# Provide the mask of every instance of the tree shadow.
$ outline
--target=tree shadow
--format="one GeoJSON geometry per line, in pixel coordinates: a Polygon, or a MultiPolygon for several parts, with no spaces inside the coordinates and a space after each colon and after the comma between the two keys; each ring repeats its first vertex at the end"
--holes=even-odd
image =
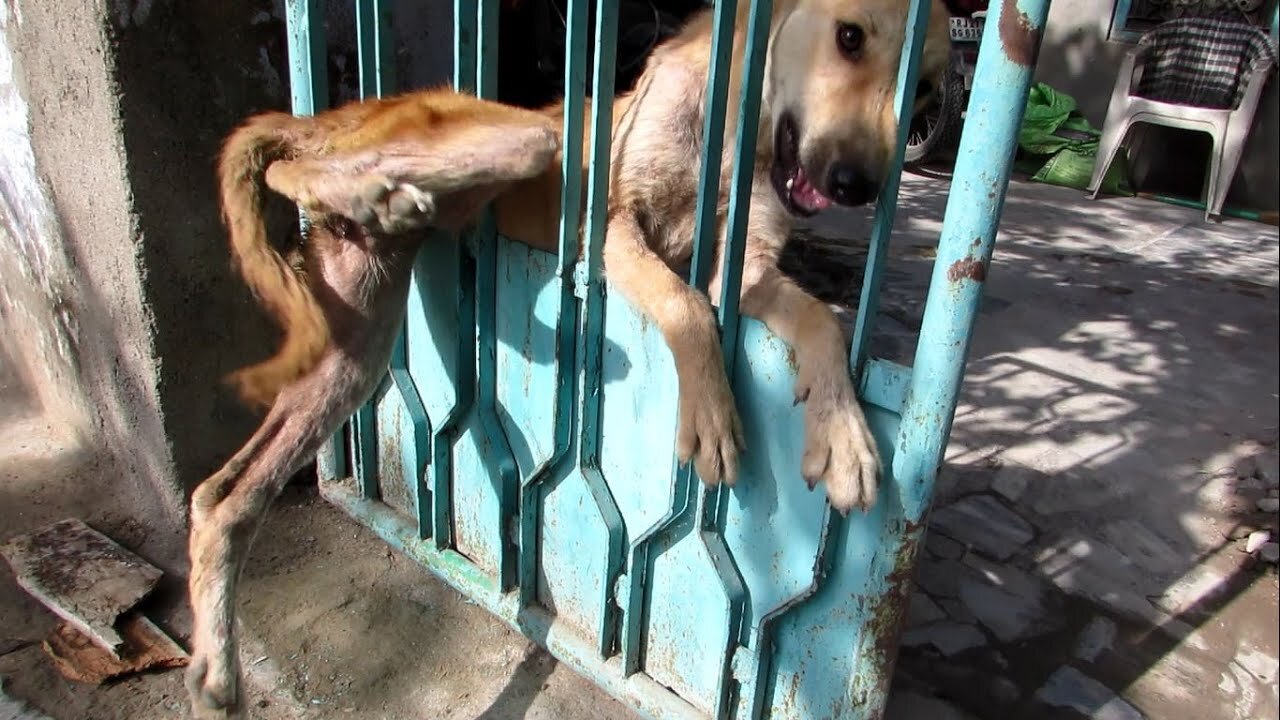
{"type": "MultiPolygon", "coordinates": [[[[1275,596],[1264,567],[1239,550],[1242,536],[1259,529],[1277,535],[1276,514],[1260,512],[1256,502],[1274,491],[1279,364],[1273,349],[1278,328],[1276,230],[1244,221],[1205,225],[1199,212],[1136,199],[1088,201],[1078,191],[1015,180],[1010,188],[943,470],[936,489],[929,545],[918,566],[912,625],[932,641],[905,640],[898,667],[984,717],[1057,717],[1034,693],[1065,667],[1073,667],[1123,695],[1150,717],[1219,716],[1225,704],[1241,718],[1274,714],[1276,639],[1260,629],[1274,626],[1275,596]],[[1014,516],[1035,530],[1007,559],[987,557],[970,530],[942,520],[938,510],[980,501],[1004,508],[993,520],[1014,516]],[[948,627],[969,624],[983,630],[980,643],[957,650],[938,640],[948,627]],[[1100,621],[1112,626],[1109,646],[1090,654],[1078,649],[1089,627],[1100,621]],[[1021,613],[1031,619],[1010,631],[1006,620],[1021,613]]],[[[877,330],[908,335],[893,359],[909,365],[948,191],[944,178],[906,176],[904,180],[877,330]]],[[[867,213],[850,212],[820,221],[789,255],[827,261],[825,268],[792,272],[828,302],[856,305],[870,224],[867,213]]],[[[1102,694],[1085,713],[1110,701],[1102,694]]]]}

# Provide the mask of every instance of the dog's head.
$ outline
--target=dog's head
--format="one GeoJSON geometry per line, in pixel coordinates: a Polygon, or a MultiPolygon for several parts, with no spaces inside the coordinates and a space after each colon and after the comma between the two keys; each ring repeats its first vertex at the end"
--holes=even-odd
{"type": "MultiPolygon", "coordinates": [[[[772,184],[784,206],[794,215],[808,216],[834,203],[850,206],[862,205],[876,198],[888,170],[898,129],[893,107],[899,64],[905,37],[909,0],[799,0],[775,16],[765,91],[773,132],[772,184]]],[[[921,81],[936,84],[944,70],[949,51],[946,8],[934,0],[921,63],[921,81]]]]}

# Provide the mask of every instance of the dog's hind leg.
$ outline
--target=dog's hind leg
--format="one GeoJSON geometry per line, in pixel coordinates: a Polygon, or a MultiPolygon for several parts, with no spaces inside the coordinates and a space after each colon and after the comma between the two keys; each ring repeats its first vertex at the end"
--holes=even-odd
{"type": "Polygon", "coordinates": [[[676,446],[677,456],[683,464],[692,460],[701,480],[707,484],[732,483],[736,480],[738,452],[743,445],[743,432],[722,358],[715,315],[707,298],[682,280],[644,242],[640,227],[631,214],[619,211],[609,222],[604,249],[606,272],[611,283],[659,327],[672,354],[678,378],[679,418],[676,446]]]}
{"type": "MultiPolygon", "coordinates": [[[[192,659],[186,678],[193,711],[198,720],[238,718],[247,714],[235,633],[236,588],[251,544],[272,501],[291,477],[373,391],[384,374],[393,341],[403,319],[413,261],[421,238],[372,233],[342,218],[320,217],[305,248],[307,281],[330,327],[330,341],[315,367],[280,389],[264,421],[243,449],[196,490],[192,498],[189,593],[193,612],[192,659]]],[[[364,166],[354,185],[340,166],[290,161],[275,164],[266,172],[278,191],[299,202],[306,197],[322,198],[321,211],[345,214],[370,203],[380,226],[385,216],[396,226],[427,224],[448,228],[466,223],[508,183],[547,168],[559,145],[546,120],[530,117],[526,127],[505,127],[500,137],[478,150],[470,144],[476,133],[454,132],[436,142],[425,159],[401,156],[364,166]],[[388,189],[384,182],[376,192],[364,193],[370,178],[393,177],[402,170],[409,179],[438,169],[448,181],[388,189]],[[413,206],[397,201],[396,191],[406,194],[413,206]],[[451,188],[447,193],[432,193],[435,186],[451,188]]]]}
{"type": "Polygon", "coordinates": [[[249,549],[270,505],[294,473],[311,458],[367,394],[371,379],[379,377],[331,348],[314,371],[284,388],[251,441],[221,470],[196,489],[192,501],[192,525],[189,548],[191,563],[189,587],[194,614],[193,655],[187,677],[194,710],[198,718],[237,718],[244,709],[244,692],[241,682],[235,626],[236,589],[249,549]]]}
{"type": "Polygon", "coordinates": [[[402,139],[370,149],[277,161],[267,168],[264,181],[272,190],[317,213],[336,213],[364,226],[392,235],[432,225],[451,230],[473,217],[476,210],[507,183],[533,177],[545,170],[559,148],[559,140],[553,129],[539,124],[530,125],[524,113],[505,123],[473,127],[457,127],[413,140],[402,139]],[[437,211],[434,198],[448,198],[437,211]]]}

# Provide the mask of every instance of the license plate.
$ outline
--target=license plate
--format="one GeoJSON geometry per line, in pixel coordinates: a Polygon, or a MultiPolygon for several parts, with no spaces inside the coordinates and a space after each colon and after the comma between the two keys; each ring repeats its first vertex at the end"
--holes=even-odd
{"type": "Polygon", "coordinates": [[[949,24],[950,38],[954,41],[979,41],[982,35],[983,25],[982,21],[969,18],[949,18],[949,24]]]}

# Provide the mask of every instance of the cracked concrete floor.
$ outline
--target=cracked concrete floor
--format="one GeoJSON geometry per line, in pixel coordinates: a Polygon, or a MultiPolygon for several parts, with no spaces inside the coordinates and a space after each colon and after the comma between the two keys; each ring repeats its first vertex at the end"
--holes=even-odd
{"type": "MultiPolygon", "coordinates": [[[[1089,717],[1236,720],[1277,717],[1277,590],[1275,569],[1240,551],[1248,532],[1280,530],[1258,502],[1276,494],[1278,237],[1274,227],[1238,221],[1205,225],[1197,212],[1138,200],[1087,201],[1074,191],[1015,181],[1011,189],[933,517],[901,656],[891,716],[903,720],[1089,717]]],[[[275,507],[246,571],[242,610],[252,698],[265,718],[629,718],[630,713],[315,497],[307,488],[293,488],[275,507]]],[[[0,563],[0,674],[9,677],[4,691],[58,720],[185,717],[180,672],[144,675],[96,690],[64,681],[50,668],[38,645],[53,619],[19,590],[0,563]]],[[[92,451],[30,417],[9,422],[0,435],[0,538],[75,513],[131,547],[143,543],[148,531],[102,498],[75,492],[94,467],[92,451]]],[[[906,177],[879,323],[878,353],[908,362],[945,195],[945,179],[906,177]]],[[[866,243],[829,240],[866,237],[867,214],[843,211],[821,218],[790,256],[808,267],[801,280],[832,302],[847,302],[856,287],[866,243]]],[[[180,639],[188,625],[176,592],[156,600],[152,611],[180,639]]]]}

